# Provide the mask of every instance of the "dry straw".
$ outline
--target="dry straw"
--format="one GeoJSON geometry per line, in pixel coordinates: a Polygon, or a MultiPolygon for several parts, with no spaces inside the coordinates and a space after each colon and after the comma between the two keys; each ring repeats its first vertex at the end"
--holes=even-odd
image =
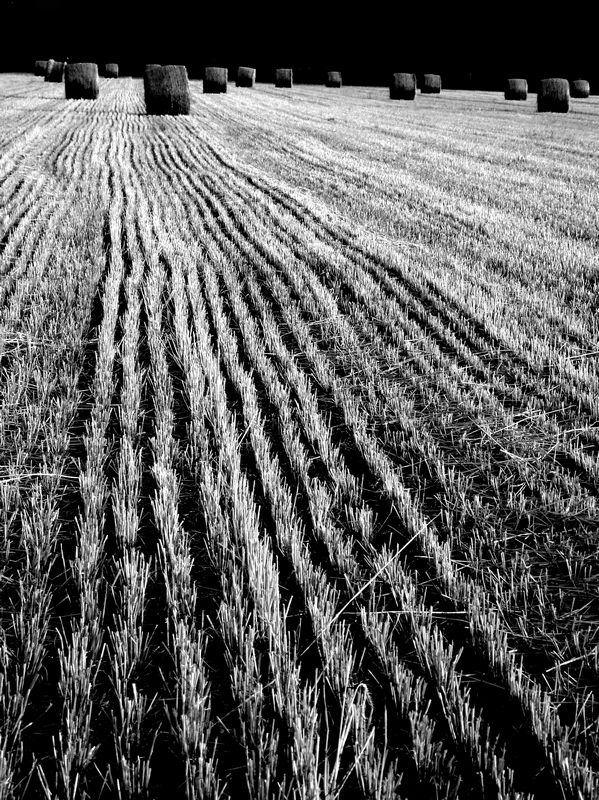
{"type": "Polygon", "coordinates": [[[47,63],[45,77],[45,81],[50,82],[62,82],[63,80],[65,68],[65,62],[58,62],[51,59],[47,63]]]}
{"type": "Polygon", "coordinates": [[[421,89],[421,93],[437,94],[441,92],[441,76],[436,74],[424,74],[421,89]]]}
{"type": "Polygon", "coordinates": [[[34,66],[34,75],[40,77],[45,76],[46,72],[47,65],[48,61],[36,60],[34,66]]]}
{"type": "Polygon", "coordinates": [[[275,72],[275,87],[280,88],[292,88],[293,84],[293,70],[289,68],[277,68],[275,72]]]}
{"type": "Polygon", "coordinates": [[[70,63],[66,65],[65,74],[65,95],[66,99],[88,99],[95,100],[99,95],[99,77],[97,64],[88,62],[83,63],[70,63]]]}
{"type": "Polygon", "coordinates": [[[162,65],[158,64],[145,64],[144,69],[143,80],[144,78],[144,95],[148,94],[147,93],[146,84],[147,86],[147,79],[146,81],[148,70],[149,70],[157,68],[161,68],[162,65]]]}
{"type": "Polygon", "coordinates": [[[246,88],[253,88],[255,83],[256,75],[256,69],[251,67],[239,66],[237,71],[236,86],[246,88]]]}
{"type": "Polygon", "coordinates": [[[504,96],[506,100],[510,100],[523,101],[527,100],[528,86],[526,79],[520,78],[507,78],[504,96]]]}
{"type": "Polygon", "coordinates": [[[570,96],[577,99],[588,98],[590,95],[590,83],[586,80],[576,79],[578,80],[573,80],[570,84],[570,96]]]}
{"type": "Polygon", "coordinates": [[[416,75],[413,73],[393,73],[390,85],[390,98],[396,100],[414,100],[416,92],[416,75]]]}
{"type": "Polygon", "coordinates": [[[190,96],[188,76],[185,66],[181,65],[154,66],[147,65],[144,74],[144,94],[147,113],[155,115],[187,115],[190,111],[190,96]]]}
{"type": "Polygon", "coordinates": [[[226,93],[227,91],[228,71],[226,67],[205,67],[204,73],[203,88],[203,93],[226,93]]]}
{"type": "Polygon", "coordinates": [[[342,77],[340,71],[328,71],[325,86],[329,88],[342,88],[342,77]]]}
{"type": "Polygon", "coordinates": [[[117,63],[106,63],[103,67],[103,76],[106,78],[115,79],[119,77],[119,67],[117,63]]]}
{"type": "Polygon", "coordinates": [[[537,110],[540,112],[548,112],[567,113],[569,110],[570,93],[568,80],[559,78],[550,78],[541,80],[539,86],[537,96],[537,110]]]}

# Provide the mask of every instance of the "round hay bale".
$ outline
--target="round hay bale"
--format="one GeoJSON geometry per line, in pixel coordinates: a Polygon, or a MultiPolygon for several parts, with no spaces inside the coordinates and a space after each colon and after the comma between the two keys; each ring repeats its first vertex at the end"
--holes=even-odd
{"type": "Polygon", "coordinates": [[[506,100],[524,101],[527,100],[528,87],[527,80],[522,78],[507,78],[504,96],[506,100]]]}
{"type": "Polygon", "coordinates": [[[46,73],[47,61],[40,60],[36,60],[34,66],[34,75],[40,77],[44,77],[46,73]]]}
{"type": "Polygon", "coordinates": [[[415,100],[417,82],[415,73],[393,73],[390,85],[390,99],[399,100],[415,100]]]}
{"type": "Polygon", "coordinates": [[[576,79],[578,80],[573,80],[570,84],[570,96],[577,99],[588,98],[590,95],[590,83],[586,80],[576,79]]]}
{"type": "Polygon", "coordinates": [[[330,88],[342,88],[342,77],[340,71],[328,71],[327,78],[325,83],[325,87],[330,88]]]}
{"type": "Polygon", "coordinates": [[[236,86],[244,88],[253,88],[255,84],[256,74],[256,69],[249,67],[239,66],[237,71],[236,86]]]}
{"type": "Polygon", "coordinates": [[[569,110],[570,93],[568,80],[559,78],[549,78],[540,81],[537,96],[537,110],[540,112],[546,112],[567,113],[569,110]]]}
{"type": "Polygon", "coordinates": [[[227,91],[228,71],[226,67],[205,67],[203,83],[203,93],[226,93],[227,91]]]}
{"type": "Polygon", "coordinates": [[[103,77],[111,79],[115,79],[119,77],[119,67],[117,63],[107,63],[103,65],[103,69],[102,71],[103,77]]]}
{"type": "Polygon", "coordinates": [[[65,68],[65,62],[58,62],[51,59],[47,62],[45,77],[45,82],[62,82],[63,80],[65,68]]]}
{"type": "Polygon", "coordinates": [[[66,99],[86,99],[95,100],[99,95],[99,77],[97,64],[89,62],[83,62],[81,63],[67,63],[65,70],[65,95],[66,99]]]}
{"type": "Polygon", "coordinates": [[[161,68],[161,65],[157,64],[146,64],[144,68],[143,78],[144,82],[144,95],[147,95],[148,76],[149,71],[157,68],[161,68]]]}
{"type": "Polygon", "coordinates": [[[421,88],[421,93],[433,94],[437,94],[441,92],[441,76],[436,74],[427,74],[429,73],[423,75],[423,80],[421,88]]]}
{"type": "Polygon", "coordinates": [[[145,68],[144,79],[144,95],[147,113],[155,115],[188,115],[190,111],[190,96],[188,76],[185,66],[181,65],[153,66],[149,65],[145,68]]]}
{"type": "Polygon", "coordinates": [[[275,88],[292,88],[293,84],[293,70],[290,68],[277,68],[275,72],[275,88]]]}

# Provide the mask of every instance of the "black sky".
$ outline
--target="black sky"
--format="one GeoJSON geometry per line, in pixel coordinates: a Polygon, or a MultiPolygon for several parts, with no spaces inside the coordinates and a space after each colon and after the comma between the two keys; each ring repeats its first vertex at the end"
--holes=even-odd
{"type": "Polygon", "coordinates": [[[209,63],[234,65],[241,63],[267,68],[275,66],[342,68],[366,79],[396,71],[423,71],[460,74],[472,72],[482,80],[528,73],[532,76],[590,77],[599,71],[591,19],[579,4],[574,10],[549,4],[541,8],[524,3],[509,6],[505,3],[373,2],[347,3],[331,0],[295,0],[261,3],[256,0],[239,0],[200,2],[189,0],[121,0],[95,0],[0,0],[0,16],[4,42],[0,59],[3,68],[26,68],[34,58],[44,58],[123,62],[132,66],[147,62],[187,64],[192,72],[209,63]]]}

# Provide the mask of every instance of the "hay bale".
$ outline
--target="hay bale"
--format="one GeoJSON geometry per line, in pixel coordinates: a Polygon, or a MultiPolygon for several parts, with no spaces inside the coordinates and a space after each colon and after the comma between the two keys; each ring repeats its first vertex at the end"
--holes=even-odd
{"type": "Polygon", "coordinates": [[[275,88],[292,88],[293,84],[293,70],[289,68],[277,68],[275,72],[275,88]]]}
{"type": "Polygon", "coordinates": [[[204,71],[203,88],[203,93],[226,93],[227,91],[228,71],[226,67],[206,67],[204,71]]]}
{"type": "Polygon", "coordinates": [[[504,96],[506,100],[524,101],[527,100],[528,87],[527,80],[522,78],[507,78],[504,96]]]}
{"type": "Polygon", "coordinates": [[[437,94],[441,92],[441,76],[436,74],[424,74],[421,89],[421,93],[433,94],[437,94]]]}
{"type": "Polygon", "coordinates": [[[149,71],[157,68],[161,68],[161,65],[157,64],[146,64],[144,68],[143,78],[144,82],[144,95],[146,95],[148,91],[148,75],[149,71]]]}
{"type": "Polygon", "coordinates": [[[34,66],[34,75],[40,77],[44,77],[46,73],[47,63],[49,62],[40,60],[36,60],[34,66]]]}
{"type": "Polygon", "coordinates": [[[111,79],[115,79],[119,77],[119,67],[117,63],[108,63],[103,65],[103,69],[102,71],[103,77],[111,79]]]}
{"type": "Polygon", "coordinates": [[[342,79],[341,72],[337,71],[328,71],[327,78],[325,83],[325,87],[330,88],[342,88],[342,79]]]}
{"type": "Polygon", "coordinates": [[[253,88],[255,83],[256,73],[256,69],[254,68],[239,66],[237,71],[236,86],[244,88],[253,88]]]}
{"type": "Polygon", "coordinates": [[[390,98],[396,100],[415,100],[417,82],[415,73],[393,73],[390,85],[390,98]]]}
{"type": "Polygon", "coordinates": [[[568,80],[559,78],[549,78],[540,81],[537,96],[537,110],[540,112],[548,112],[567,113],[569,110],[570,93],[568,80]]]}
{"type": "Polygon", "coordinates": [[[66,99],[88,99],[95,100],[99,95],[99,77],[97,64],[89,62],[84,62],[80,63],[70,63],[66,64],[65,73],[65,95],[66,99]]]}
{"type": "Polygon", "coordinates": [[[586,98],[590,97],[590,83],[586,80],[582,80],[578,79],[574,80],[570,83],[570,96],[577,99],[586,98]]]}
{"type": "Polygon", "coordinates": [[[65,68],[65,62],[58,62],[51,59],[47,62],[45,77],[45,82],[62,82],[63,80],[65,68]]]}
{"type": "Polygon", "coordinates": [[[190,111],[190,96],[188,76],[185,66],[181,65],[153,66],[149,65],[145,68],[144,79],[144,95],[147,113],[155,115],[188,115],[190,111]]]}

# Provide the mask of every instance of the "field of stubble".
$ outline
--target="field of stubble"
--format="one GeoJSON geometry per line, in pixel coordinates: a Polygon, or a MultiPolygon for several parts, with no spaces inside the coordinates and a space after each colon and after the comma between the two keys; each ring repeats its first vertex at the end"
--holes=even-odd
{"type": "Polygon", "coordinates": [[[240,798],[306,800],[596,799],[599,795],[599,313],[599,98],[574,101],[569,115],[536,114],[535,99],[508,104],[499,93],[454,92],[391,103],[384,88],[230,89],[226,95],[203,95],[201,82],[193,82],[190,117],[146,117],[141,79],[103,80],[98,101],[64,101],[64,87],[25,75],[1,75],[0,85],[0,798],[240,798]]]}

